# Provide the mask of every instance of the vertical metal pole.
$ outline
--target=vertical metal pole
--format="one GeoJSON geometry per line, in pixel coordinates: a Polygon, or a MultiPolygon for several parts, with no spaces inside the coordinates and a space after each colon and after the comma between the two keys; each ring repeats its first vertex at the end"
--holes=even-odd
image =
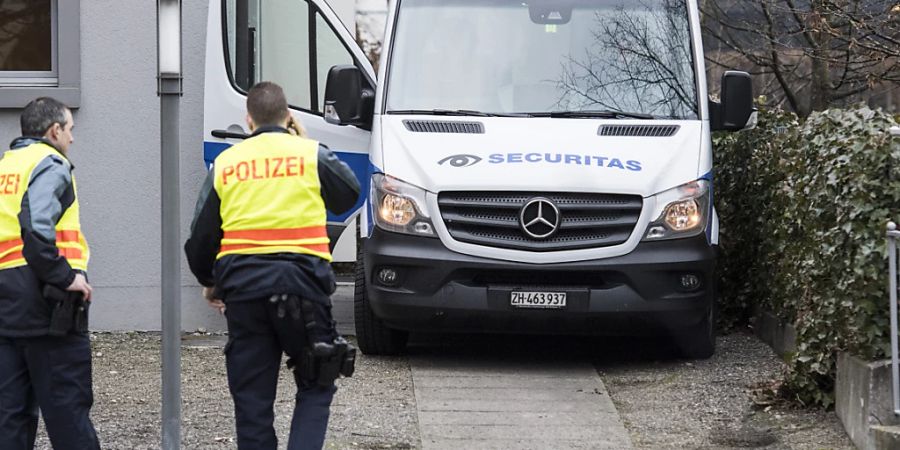
{"type": "Polygon", "coordinates": [[[181,275],[180,222],[180,148],[180,134],[179,130],[180,114],[181,78],[177,76],[167,77],[163,74],[160,78],[161,120],[161,247],[162,354],[162,448],[166,450],[179,449],[181,444],[181,353],[181,302],[180,279],[181,275]]]}
{"type": "Polygon", "coordinates": [[[161,448],[165,450],[178,450],[181,445],[181,317],[180,215],[180,99],[182,94],[181,17],[181,0],[157,0],[158,74],[158,91],[160,102],[161,219],[161,314],[162,336],[161,354],[162,366],[162,425],[161,448]]]}
{"type": "Polygon", "coordinates": [[[179,167],[179,123],[181,91],[181,77],[161,75],[160,80],[160,137],[162,212],[162,387],[162,449],[173,450],[181,447],[181,258],[180,211],[181,207],[179,167]]]}
{"type": "Polygon", "coordinates": [[[891,221],[887,226],[888,232],[889,274],[890,310],[892,361],[893,400],[894,412],[896,415],[900,415],[900,364],[898,364],[898,336],[897,271],[897,254],[896,239],[899,233],[896,231],[897,225],[891,221]]]}

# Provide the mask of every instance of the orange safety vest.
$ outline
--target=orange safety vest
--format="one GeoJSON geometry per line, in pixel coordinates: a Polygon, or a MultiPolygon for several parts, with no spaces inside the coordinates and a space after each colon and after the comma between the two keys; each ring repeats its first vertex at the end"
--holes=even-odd
{"type": "Polygon", "coordinates": [[[283,133],[270,132],[261,134],[229,148],[219,155],[214,162],[214,188],[221,200],[220,213],[224,233],[217,259],[230,254],[257,254],[294,253],[318,256],[328,261],[332,260],[326,228],[327,214],[321,194],[318,173],[318,142],[283,133]]]}
{"type": "MultiPolygon", "coordinates": [[[[36,143],[21,149],[7,151],[0,161],[0,270],[23,266],[27,264],[22,253],[23,246],[22,233],[18,217],[21,210],[21,205],[35,167],[48,156],[54,155],[64,159],[66,158],[51,146],[44,143],[36,143]]],[[[66,258],[72,268],[86,271],[89,258],[89,247],[81,231],[77,193],[75,201],[63,214],[56,226],[56,245],[60,255],[66,258]]],[[[73,189],[75,182],[73,173],[73,189]]]]}

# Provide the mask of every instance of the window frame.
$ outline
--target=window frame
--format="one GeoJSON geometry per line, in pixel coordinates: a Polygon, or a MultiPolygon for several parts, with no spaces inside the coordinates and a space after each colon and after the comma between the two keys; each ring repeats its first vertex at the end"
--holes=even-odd
{"type": "MultiPolygon", "coordinates": [[[[309,10],[307,20],[309,49],[308,54],[309,60],[308,64],[310,89],[310,105],[309,109],[290,104],[288,105],[290,109],[304,112],[313,115],[324,117],[324,113],[316,110],[319,106],[318,77],[317,19],[319,15],[353,60],[354,65],[360,68],[360,63],[356,55],[342,38],[326,15],[313,0],[296,0],[307,3],[309,10]]],[[[234,72],[231,62],[231,47],[228,34],[228,7],[227,0],[222,0],[222,22],[221,27],[222,31],[223,53],[227,77],[232,88],[241,95],[246,96],[248,92],[236,83],[234,72]]]]}
{"type": "Polygon", "coordinates": [[[2,71],[0,79],[10,84],[0,85],[0,108],[22,108],[35,98],[43,96],[51,96],[72,108],[80,107],[81,96],[80,11],[80,0],[52,0],[51,11],[54,29],[51,36],[52,53],[51,72],[23,72],[13,75],[14,71],[2,71]],[[18,85],[14,83],[14,79],[28,80],[32,83],[44,78],[51,82],[54,78],[55,71],[55,82],[50,85],[29,85],[25,83],[18,85]]]}

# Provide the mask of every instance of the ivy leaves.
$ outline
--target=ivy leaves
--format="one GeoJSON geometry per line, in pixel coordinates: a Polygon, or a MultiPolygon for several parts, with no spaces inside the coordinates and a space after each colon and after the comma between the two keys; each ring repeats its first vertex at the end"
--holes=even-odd
{"type": "Polygon", "coordinates": [[[862,107],[852,110],[829,110],[813,114],[801,123],[795,115],[779,111],[761,111],[757,129],[714,137],[716,168],[716,205],[721,221],[720,287],[724,325],[729,326],[746,318],[750,311],[760,308],[769,309],[795,325],[798,333],[798,352],[789,356],[786,389],[797,401],[832,406],[836,351],[848,351],[868,359],[884,356],[889,341],[885,228],[888,219],[900,220],[900,139],[892,139],[886,131],[898,121],[883,112],[862,107]]]}

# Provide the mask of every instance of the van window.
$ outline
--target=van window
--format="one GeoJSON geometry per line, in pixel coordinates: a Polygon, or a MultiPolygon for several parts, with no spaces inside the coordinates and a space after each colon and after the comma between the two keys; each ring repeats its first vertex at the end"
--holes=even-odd
{"type": "Polygon", "coordinates": [[[241,90],[246,91],[259,81],[272,81],[282,85],[290,105],[309,110],[311,106],[309,43],[308,27],[309,21],[309,3],[303,0],[227,0],[227,37],[232,74],[235,83],[241,90]]]}
{"type": "Polygon", "coordinates": [[[292,107],[321,114],[327,74],[333,65],[354,64],[354,58],[332,27],[316,8],[306,0],[226,0],[225,33],[229,68],[236,88],[245,92],[256,83],[262,81],[272,81],[282,86],[289,102],[292,107]],[[311,34],[315,40],[310,42],[311,34]],[[312,47],[316,53],[309,52],[312,47]]]}
{"type": "Polygon", "coordinates": [[[447,109],[473,110],[491,113],[547,113],[557,111],[611,110],[647,114],[662,118],[696,119],[698,107],[691,32],[685,0],[401,0],[390,60],[386,111],[447,109]]]}
{"type": "Polygon", "coordinates": [[[339,38],[331,27],[321,15],[316,13],[316,41],[317,73],[318,95],[318,112],[321,112],[324,104],[324,98],[327,75],[331,67],[338,65],[343,65],[354,64],[354,60],[350,52],[339,38]]]}

